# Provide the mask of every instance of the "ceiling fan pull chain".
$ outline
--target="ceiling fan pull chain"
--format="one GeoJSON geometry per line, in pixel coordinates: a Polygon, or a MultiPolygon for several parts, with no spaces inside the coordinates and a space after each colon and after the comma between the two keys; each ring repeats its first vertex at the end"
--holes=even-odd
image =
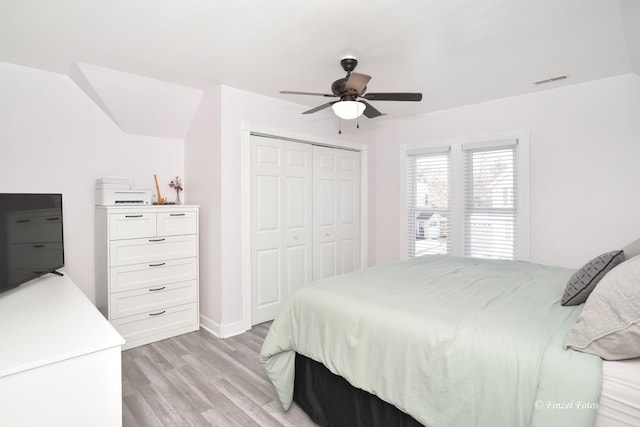
{"type": "Polygon", "coordinates": [[[342,119],[338,118],[339,130],[338,134],[342,134],[341,127],[341,120],[342,119]]]}

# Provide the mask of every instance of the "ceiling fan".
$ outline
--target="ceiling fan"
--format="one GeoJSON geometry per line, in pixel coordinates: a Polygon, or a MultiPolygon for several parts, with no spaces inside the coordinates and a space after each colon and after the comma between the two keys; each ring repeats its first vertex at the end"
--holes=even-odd
{"type": "Polygon", "coordinates": [[[374,118],[383,115],[385,115],[366,101],[421,101],[422,97],[422,93],[400,92],[376,92],[366,93],[367,85],[372,76],[364,74],[353,72],[358,63],[357,58],[348,56],[341,59],[340,63],[342,67],[347,73],[346,77],[334,81],[331,87],[331,94],[307,92],[289,91],[280,91],[281,94],[310,95],[336,98],[340,98],[326,103],[319,106],[303,112],[302,114],[309,114],[317,112],[331,106],[337,116],[343,119],[349,120],[354,119],[362,115],[368,118],[374,118]]]}

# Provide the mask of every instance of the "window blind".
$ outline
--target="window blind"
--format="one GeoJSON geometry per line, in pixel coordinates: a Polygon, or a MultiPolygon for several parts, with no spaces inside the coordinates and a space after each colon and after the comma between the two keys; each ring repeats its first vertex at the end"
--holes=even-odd
{"type": "Polygon", "coordinates": [[[496,147],[482,146],[478,148],[464,148],[464,203],[463,254],[469,256],[499,259],[516,259],[517,237],[517,154],[516,141],[509,145],[502,143],[496,147]]]}
{"type": "Polygon", "coordinates": [[[449,201],[450,195],[449,186],[449,148],[424,150],[407,153],[407,195],[408,253],[410,257],[428,254],[449,253],[449,236],[450,218],[449,201]]]}

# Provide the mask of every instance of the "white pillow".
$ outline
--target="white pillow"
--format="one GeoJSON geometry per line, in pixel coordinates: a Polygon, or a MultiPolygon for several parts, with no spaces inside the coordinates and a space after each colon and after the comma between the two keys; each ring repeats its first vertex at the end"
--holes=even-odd
{"type": "Polygon", "coordinates": [[[628,260],[639,255],[640,255],[640,239],[638,239],[626,245],[623,249],[624,255],[626,260],[628,260]]]}
{"type": "Polygon", "coordinates": [[[576,323],[568,333],[565,339],[565,347],[596,355],[606,360],[620,360],[640,357],[640,256],[636,256],[620,264],[607,273],[598,284],[586,301],[583,310],[577,319],[576,323]]]}

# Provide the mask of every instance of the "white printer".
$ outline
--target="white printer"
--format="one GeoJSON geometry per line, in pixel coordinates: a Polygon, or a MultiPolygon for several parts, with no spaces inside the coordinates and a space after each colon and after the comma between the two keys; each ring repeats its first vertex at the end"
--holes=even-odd
{"type": "Polygon", "coordinates": [[[136,188],[132,188],[131,178],[125,177],[105,177],[96,179],[96,205],[148,205],[152,204],[152,193],[151,189],[136,188]]]}

